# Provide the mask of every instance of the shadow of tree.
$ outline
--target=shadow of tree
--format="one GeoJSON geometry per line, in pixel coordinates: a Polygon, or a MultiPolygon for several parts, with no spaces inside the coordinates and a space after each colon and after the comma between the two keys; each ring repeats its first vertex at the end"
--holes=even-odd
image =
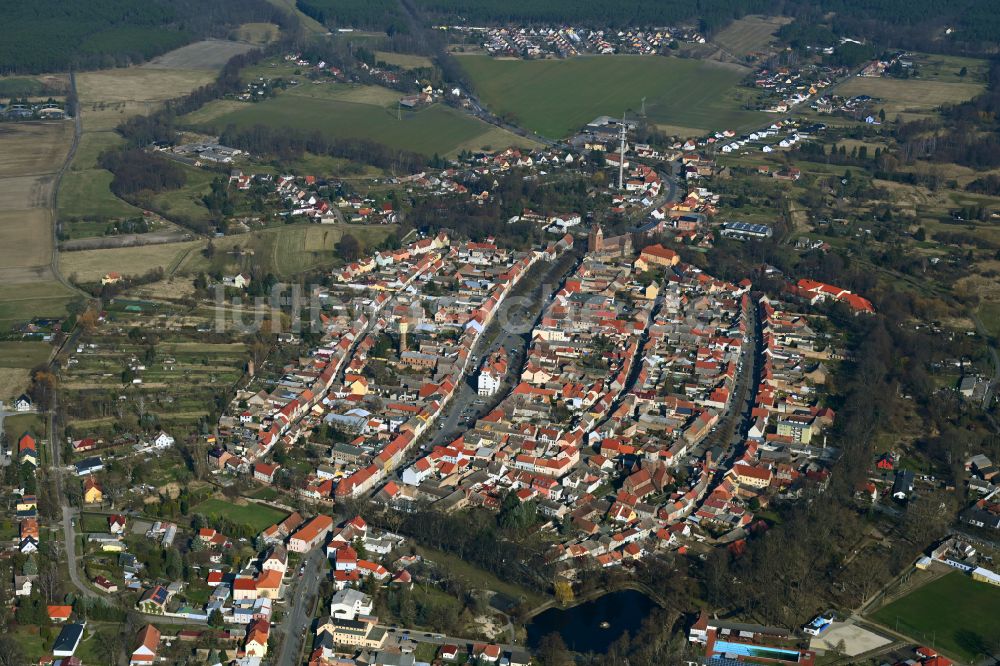
{"type": "Polygon", "coordinates": [[[967,629],[961,629],[955,632],[954,638],[960,648],[971,654],[979,655],[987,653],[989,647],[984,637],[974,631],[967,629]]]}

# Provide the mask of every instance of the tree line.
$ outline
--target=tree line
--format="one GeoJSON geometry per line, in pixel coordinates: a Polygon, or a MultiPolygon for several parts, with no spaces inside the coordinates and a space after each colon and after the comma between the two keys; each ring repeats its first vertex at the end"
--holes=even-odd
{"type": "Polygon", "coordinates": [[[247,21],[271,22],[286,26],[295,18],[264,0],[214,0],[210,3],[193,0],[149,0],[138,4],[129,0],[91,0],[85,3],[56,0],[37,0],[33,2],[8,2],[0,5],[0,23],[3,27],[3,37],[0,41],[0,73],[29,73],[91,69],[124,66],[140,62],[193,41],[207,37],[225,37],[231,27],[247,21]]]}
{"type": "Polygon", "coordinates": [[[348,27],[383,30],[390,34],[405,30],[405,24],[398,0],[297,0],[296,6],[302,13],[331,28],[348,27]]]}
{"type": "MultiPolygon", "coordinates": [[[[994,59],[989,69],[987,90],[969,101],[942,107],[940,119],[924,119],[899,124],[894,130],[901,158],[905,160],[924,159],[941,163],[955,163],[977,169],[987,169],[1000,166],[1000,61],[994,59]]],[[[988,187],[990,181],[986,181],[978,187],[988,187]]]]}
{"type": "Polygon", "coordinates": [[[229,126],[220,134],[220,141],[225,144],[245,150],[253,154],[280,161],[292,161],[306,152],[318,155],[328,155],[378,167],[408,173],[420,171],[426,165],[426,157],[417,153],[396,149],[369,139],[361,138],[337,138],[325,136],[321,131],[299,131],[259,125],[248,127],[229,126]]]}
{"type": "Polygon", "coordinates": [[[177,165],[159,156],[137,149],[121,151],[109,151],[101,154],[99,161],[101,167],[111,172],[113,177],[110,187],[113,193],[123,199],[144,191],[155,193],[182,188],[186,181],[185,174],[177,165]]]}

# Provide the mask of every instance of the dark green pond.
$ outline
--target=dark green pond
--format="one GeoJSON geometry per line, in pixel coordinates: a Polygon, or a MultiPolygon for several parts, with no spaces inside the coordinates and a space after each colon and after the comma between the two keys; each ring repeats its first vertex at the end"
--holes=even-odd
{"type": "Polygon", "coordinates": [[[567,609],[552,608],[536,616],[526,627],[529,648],[537,648],[542,638],[551,633],[559,633],[569,649],[583,653],[591,652],[602,653],[626,631],[634,636],[644,619],[657,604],[640,591],[623,590],[604,595],[598,598],[567,609]]]}

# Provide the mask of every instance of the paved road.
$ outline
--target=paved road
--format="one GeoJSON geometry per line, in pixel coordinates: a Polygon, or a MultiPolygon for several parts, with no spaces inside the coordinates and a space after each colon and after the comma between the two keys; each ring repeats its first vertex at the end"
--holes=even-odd
{"type": "Polygon", "coordinates": [[[752,421],[750,417],[759,379],[758,357],[762,351],[760,329],[760,322],[757,316],[755,304],[751,302],[748,312],[748,336],[741,351],[743,367],[729,407],[721,416],[716,432],[709,435],[695,450],[701,453],[716,445],[723,446],[723,452],[716,464],[716,473],[705,494],[705,498],[720,483],[741,449],[752,421]]]}
{"type": "MultiPolygon", "coordinates": [[[[276,666],[290,666],[300,663],[304,639],[308,634],[308,628],[312,622],[313,607],[324,570],[325,550],[317,547],[308,556],[304,562],[305,571],[302,577],[294,579],[294,583],[290,585],[286,593],[292,600],[278,631],[284,637],[275,662],[276,666]]],[[[291,572],[291,576],[297,576],[297,572],[291,572]]]]}
{"type": "MultiPolygon", "coordinates": [[[[476,378],[483,359],[503,346],[508,353],[508,387],[518,381],[530,339],[530,331],[538,322],[544,309],[562,286],[567,276],[575,270],[581,260],[567,261],[572,255],[565,255],[546,269],[542,263],[535,270],[541,273],[538,277],[528,274],[510,296],[510,299],[528,296],[531,300],[521,321],[528,332],[523,333],[516,330],[505,330],[499,316],[490,323],[473,353],[474,363],[470,362],[470,371],[440,421],[441,425],[428,446],[447,444],[505,397],[507,393],[501,392],[477,405],[478,395],[476,378]],[[550,293],[544,290],[550,286],[550,293]]],[[[406,467],[400,464],[400,471],[406,467]]]]}
{"type": "Polygon", "coordinates": [[[85,584],[79,573],[77,561],[76,546],[76,538],[74,520],[77,512],[70,504],[63,490],[63,478],[67,473],[61,463],[62,436],[57,434],[55,414],[58,407],[54,404],[49,414],[49,446],[51,461],[50,473],[53,474],[56,493],[61,508],[63,536],[70,581],[84,596],[98,599],[99,595],[85,584]]]}
{"type": "Polygon", "coordinates": [[[972,318],[977,332],[986,342],[988,351],[990,355],[994,369],[994,374],[990,381],[982,404],[984,409],[988,409],[991,403],[991,399],[1000,381],[1000,358],[989,333],[978,314],[973,313],[972,318]]]}
{"type": "MultiPolygon", "coordinates": [[[[458,646],[461,651],[472,644],[485,642],[478,639],[472,639],[427,632],[414,629],[396,628],[381,625],[388,633],[389,638],[387,645],[397,645],[402,641],[408,639],[418,643],[427,643],[435,645],[442,645],[449,644],[458,646]]],[[[528,651],[524,646],[514,643],[499,644],[502,652],[516,651],[528,651]]]]}

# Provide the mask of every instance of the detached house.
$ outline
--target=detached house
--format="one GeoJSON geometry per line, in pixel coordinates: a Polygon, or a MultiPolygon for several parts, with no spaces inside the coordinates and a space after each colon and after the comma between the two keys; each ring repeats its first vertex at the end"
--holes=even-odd
{"type": "Polygon", "coordinates": [[[270,625],[268,621],[264,620],[259,620],[250,625],[244,645],[245,656],[263,658],[267,654],[270,625]]]}
{"type": "Polygon", "coordinates": [[[130,666],[134,666],[150,664],[154,663],[157,659],[157,651],[161,636],[160,632],[156,627],[151,624],[147,624],[138,634],[136,638],[137,646],[133,651],[130,658],[130,666]]]}
{"type": "Polygon", "coordinates": [[[127,520],[125,516],[120,514],[113,514],[108,517],[109,533],[116,535],[121,535],[125,533],[127,520]]]}
{"type": "Polygon", "coordinates": [[[100,485],[93,476],[88,476],[84,482],[83,498],[85,503],[90,504],[99,503],[103,501],[103,492],[100,485]]]}
{"type": "Polygon", "coordinates": [[[34,467],[38,467],[38,459],[37,444],[35,439],[29,433],[25,433],[20,439],[18,443],[19,462],[22,464],[28,463],[34,467]]]}

